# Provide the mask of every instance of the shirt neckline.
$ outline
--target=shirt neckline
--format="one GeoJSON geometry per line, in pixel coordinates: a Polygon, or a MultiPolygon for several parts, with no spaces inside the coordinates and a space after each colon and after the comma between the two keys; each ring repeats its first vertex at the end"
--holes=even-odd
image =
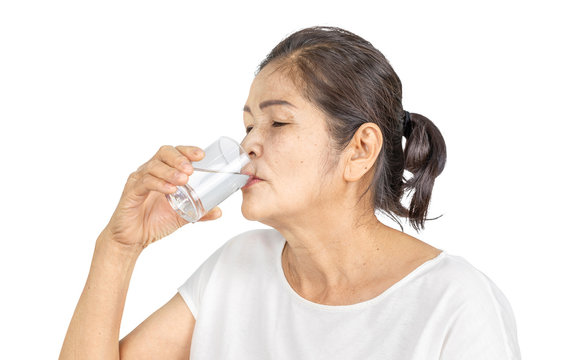
{"type": "Polygon", "coordinates": [[[347,305],[329,305],[316,303],[306,299],[299,295],[291,286],[285,276],[282,266],[282,252],[287,241],[282,237],[281,245],[275,257],[275,263],[277,275],[280,277],[280,281],[285,289],[293,299],[307,307],[319,310],[336,312],[351,311],[363,309],[381,301],[391,293],[408,282],[419,274],[428,270],[447,256],[446,251],[442,250],[437,256],[423,263],[398,281],[373,298],[358,303],[347,305]]]}

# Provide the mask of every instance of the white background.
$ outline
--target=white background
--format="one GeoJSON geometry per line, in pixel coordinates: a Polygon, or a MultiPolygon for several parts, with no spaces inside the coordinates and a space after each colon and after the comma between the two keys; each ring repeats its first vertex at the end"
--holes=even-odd
{"type": "MultiPolygon", "coordinates": [[[[574,112],[574,13],[565,1],[403,2],[271,1],[204,2],[181,1],[3,1],[0,6],[0,138],[1,176],[0,321],[2,342],[0,359],[56,359],[88,273],[95,239],[114,210],[127,176],[165,144],[205,146],[222,134],[241,140],[244,133],[241,110],[257,65],[274,45],[290,33],[311,25],[335,25],[349,30],[369,40],[386,55],[404,83],[404,108],[430,117],[442,131],[448,147],[448,163],[437,182],[429,215],[444,217],[429,223],[419,238],[450,253],[463,256],[500,286],[515,311],[523,359],[575,359],[574,258],[574,112]]],[[[244,220],[239,209],[242,200],[240,191],[221,205],[224,215],[218,221],[189,225],[145,250],[134,271],[121,329],[121,338],[172,297],[178,288],[209,254],[235,234],[265,225],[244,220]]]]}

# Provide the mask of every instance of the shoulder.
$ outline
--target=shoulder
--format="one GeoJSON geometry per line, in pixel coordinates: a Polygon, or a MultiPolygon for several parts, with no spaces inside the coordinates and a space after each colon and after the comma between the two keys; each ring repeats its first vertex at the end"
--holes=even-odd
{"type": "Polygon", "coordinates": [[[515,317],[511,306],[503,292],[490,278],[462,257],[448,254],[444,252],[434,268],[430,273],[434,282],[439,286],[437,297],[438,302],[446,313],[448,321],[448,329],[444,346],[444,354],[446,359],[467,358],[473,359],[496,358],[516,359],[519,355],[515,317]]]}
{"type": "Polygon", "coordinates": [[[491,279],[464,258],[460,256],[450,254],[445,252],[440,254],[436,265],[431,274],[435,279],[436,283],[442,286],[444,290],[456,296],[468,301],[472,299],[498,301],[503,296],[501,291],[491,279]]]}
{"type": "Polygon", "coordinates": [[[444,300],[452,312],[453,320],[457,320],[469,322],[481,323],[492,326],[496,329],[506,332],[515,333],[516,325],[512,308],[507,298],[498,286],[486,275],[461,256],[452,255],[444,252],[431,273],[433,280],[439,286],[437,295],[440,300],[444,300]]]}

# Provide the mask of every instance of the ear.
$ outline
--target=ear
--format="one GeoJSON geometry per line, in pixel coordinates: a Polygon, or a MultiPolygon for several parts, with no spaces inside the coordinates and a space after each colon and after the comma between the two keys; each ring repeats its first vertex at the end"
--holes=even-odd
{"type": "Polygon", "coordinates": [[[378,126],[374,123],[369,122],[360,126],[351,140],[347,147],[348,157],[346,161],[346,165],[344,175],[345,180],[353,182],[362,178],[372,167],[376,161],[381,150],[383,141],[382,134],[378,126]]]}

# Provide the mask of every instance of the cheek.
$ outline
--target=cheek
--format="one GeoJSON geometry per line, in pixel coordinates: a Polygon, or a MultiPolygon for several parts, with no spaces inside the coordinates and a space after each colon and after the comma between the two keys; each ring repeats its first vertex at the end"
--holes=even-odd
{"type": "Polygon", "coordinates": [[[311,132],[311,134],[296,134],[293,136],[274,136],[270,138],[270,142],[266,144],[268,149],[275,149],[268,152],[270,161],[276,176],[280,176],[280,182],[286,185],[287,181],[289,186],[297,186],[299,190],[309,189],[322,179],[318,178],[323,174],[325,174],[327,169],[330,165],[328,161],[330,159],[329,154],[328,143],[318,139],[318,136],[314,136],[315,132],[311,132]]]}
{"type": "Polygon", "coordinates": [[[326,180],[324,175],[326,165],[324,158],[319,157],[317,153],[310,152],[296,158],[296,157],[285,163],[286,166],[283,165],[284,179],[283,183],[291,189],[285,193],[293,195],[301,194],[307,197],[314,197],[323,185],[326,180]]]}

